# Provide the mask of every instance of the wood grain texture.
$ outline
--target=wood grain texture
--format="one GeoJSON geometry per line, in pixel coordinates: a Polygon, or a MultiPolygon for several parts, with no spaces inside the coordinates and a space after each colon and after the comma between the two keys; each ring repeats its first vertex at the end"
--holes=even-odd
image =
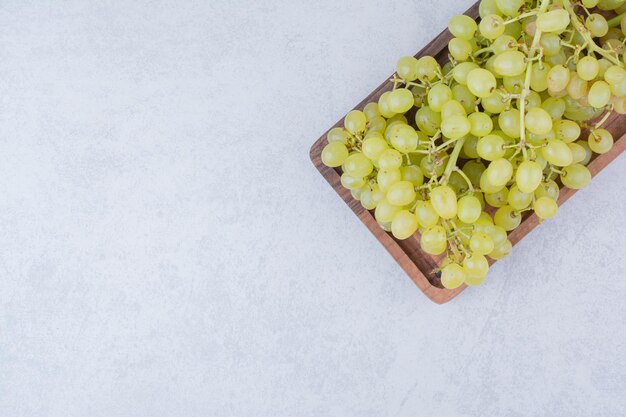
{"type": "MultiPolygon", "coordinates": [[[[438,276],[433,272],[442,256],[433,256],[422,252],[419,243],[419,233],[404,241],[397,240],[379,226],[371,213],[363,208],[360,203],[352,197],[350,191],[340,185],[340,170],[327,167],[321,162],[321,152],[326,143],[327,130],[313,145],[310,150],[310,156],[313,164],[338,194],[383,245],[422,292],[432,301],[439,304],[446,303],[461,293],[466,287],[465,285],[453,290],[443,288],[438,276]]],[[[609,153],[597,156],[587,165],[593,177],[626,149],[626,116],[613,115],[602,125],[616,137],[615,144],[609,153]]],[[[417,58],[428,55],[433,56],[442,64],[447,61],[447,44],[453,36],[446,29],[417,54],[417,58]]],[[[527,214],[523,219],[521,225],[509,234],[509,240],[515,245],[540,223],[535,214],[527,214]]],[[[376,101],[383,93],[392,89],[394,85],[387,79],[354,108],[361,109],[369,102],[376,101]]],[[[558,201],[560,206],[577,191],[562,186],[558,201]]],[[[478,19],[478,2],[464,13],[474,19],[478,19]]],[[[329,129],[343,126],[343,118],[329,129]]],[[[582,137],[588,133],[583,130],[582,137]]]]}

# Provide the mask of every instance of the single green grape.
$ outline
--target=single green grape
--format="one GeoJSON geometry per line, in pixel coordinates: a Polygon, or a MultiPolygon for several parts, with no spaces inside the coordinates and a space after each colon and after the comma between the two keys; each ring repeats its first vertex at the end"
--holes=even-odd
{"type": "Polygon", "coordinates": [[[414,104],[414,97],[412,93],[409,89],[403,88],[398,88],[391,92],[387,99],[387,103],[391,111],[398,114],[406,112],[412,108],[414,104]]]}
{"type": "Polygon", "coordinates": [[[482,284],[487,274],[489,269],[489,265],[487,260],[484,255],[476,254],[472,254],[471,256],[467,256],[463,262],[463,268],[466,274],[465,279],[465,284],[472,286],[476,286],[482,284]]]}
{"type": "Polygon", "coordinates": [[[573,157],[572,153],[570,149],[565,142],[557,139],[553,139],[548,141],[546,146],[541,149],[542,154],[543,158],[551,164],[556,166],[563,167],[570,165],[572,163],[573,157]]]}
{"type": "Polygon", "coordinates": [[[448,46],[448,50],[450,54],[455,60],[460,61],[467,61],[472,53],[472,46],[470,42],[466,39],[460,38],[455,37],[449,41],[448,46]]]}
{"type": "Polygon", "coordinates": [[[353,177],[365,177],[369,175],[373,170],[373,166],[372,161],[363,154],[364,153],[356,152],[349,155],[345,160],[343,164],[343,168],[344,172],[353,177]]]}
{"type": "Polygon", "coordinates": [[[422,171],[418,166],[414,165],[402,166],[400,170],[402,176],[402,180],[410,182],[413,186],[417,187],[422,185],[424,181],[424,177],[422,171]]]}
{"type": "Polygon", "coordinates": [[[512,249],[512,243],[507,239],[505,242],[495,248],[492,252],[488,254],[489,257],[495,260],[503,259],[504,258],[509,255],[512,249]]]}
{"type": "Polygon", "coordinates": [[[492,114],[499,114],[506,109],[506,100],[504,100],[500,92],[497,91],[489,96],[481,99],[481,103],[484,110],[492,114]]]}
{"type": "Polygon", "coordinates": [[[452,87],[453,96],[454,100],[458,101],[464,107],[466,114],[470,113],[475,110],[476,103],[477,97],[464,85],[457,84],[452,87]]]}
{"type": "Polygon", "coordinates": [[[511,138],[520,138],[520,111],[514,108],[500,112],[498,119],[498,123],[500,128],[505,134],[511,138]]]}
{"type": "Polygon", "coordinates": [[[490,39],[495,39],[504,33],[505,29],[504,19],[500,16],[495,14],[484,16],[479,25],[479,31],[485,38],[490,39]]]}
{"type": "Polygon", "coordinates": [[[454,80],[458,83],[462,85],[467,85],[467,77],[472,70],[481,68],[475,63],[473,62],[460,62],[453,68],[452,73],[454,80]]]}
{"type": "Polygon", "coordinates": [[[485,255],[489,253],[494,249],[494,245],[493,241],[489,235],[485,233],[481,232],[476,232],[471,235],[469,246],[472,253],[481,255],[485,255]]]}
{"type": "Polygon", "coordinates": [[[537,188],[541,182],[543,177],[543,173],[540,164],[534,161],[524,160],[519,166],[516,172],[516,183],[522,193],[533,193],[537,188]]]}
{"type": "Polygon", "coordinates": [[[453,99],[445,103],[442,108],[441,113],[442,121],[449,117],[455,115],[460,115],[465,117],[466,113],[465,109],[462,104],[458,101],[453,99]]]}
{"type": "Polygon", "coordinates": [[[526,129],[533,133],[540,135],[546,134],[551,131],[553,126],[552,119],[549,113],[545,110],[539,107],[535,107],[528,110],[525,116],[525,123],[526,129]]]}
{"type": "Polygon", "coordinates": [[[579,189],[583,188],[587,186],[591,180],[591,174],[587,167],[583,165],[579,164],[573,164],[562,169],[563,174],[560,175],[561,182],[569,188],[574,189],[579,189]]]}
{"type": "Polygon", "coordinates": [[[394,149],[388,149],[383,151],[378,160],[378,164],[380,169],[397,169],[401,167],[402,161],[402,154],[394,149]]]}
{"type": "Polygon", "coordinates": [[[560,192],[558,184],[553,180],[548,180],[548,181],[541,183],[539,187],[535,190],[534,194],[536,199],[546,196],[547,197],[557,200],[560,192]]]}
{"type": "Polygon", "coordinates": [[[441,185],[432,189],[430,193],[430,201],[437,214],[444,219],[450,219],[456,216],[458,207],[457,204],[457,197],[453,189],[446,185],[441,185]]]}
{"type": "Polygon", "coordinates": [[[429,254],[434,255],[439,255],[446,251],[447,245],[447,239],[445,230],[441,225],[437,225],[432,227],[425,230],[422,234],[420,240],[420,246],[423,251],[429,254]]]}
{"type": "Polygon", "coordinates": [[[505,205],[497,210],[494,216],[494,220],[495,224],[503,228],[507,231],[510,231],[515,229],[520,225],[521,221],[521,214],[517,213],[514,208],[508,205],[505,205]]]}
{"type": "Polygon", "coordinates": [[[448,27],[453,36],[464,39],[468,40],[472,40],[477,29],[477,24],[475,20],[468,16],[464,15],[458,15],[453,17],[449,20],[448,27]]]}
{"type": "Polygon", "coordinates": [[[413,152],[417,149],[419,141],[419,137],[417,133],[414,128],[408,125],[400,124],[390,135],[390,141],[392,146],[400,152],[405,153],[413,152]]]}
{"type": "Polygon", "coordinates": [[[466,274],[464,269],[459,264],[455,263],[450,263],[443,268],[441,272],[441,281],[443,286],[448,289],[454,289],[459,287],[465,282],[466,274]]]}
{"type": "Polygon", "coordinates": [[[367,119],[364,113],[358,110],[353,110],[347,114],[344,120],[344,126],[350,133],[355,134],[366,130],[367,119]]]}
{"type": "Polygon", "coordinates": [[[571,77],[571,72],[566,68],[562,65],[555,65],[549,70],[547,79],[548,89],[553,92],[560,92],[566,89],[569,84],[571,77]]]}
{"type": "Polygon", "coordinates": [[[383,192],[387,192],[391,186],[402,180],[402,174],[400,170],[396,168],[388,169],[381,168],[377,174],[377,182],[380,188],[383,192]]]}
{"type": "Polygon", "coordinates": [[[366,182],[364,178],[361,178],[353,177],[346,173],[343,173],[340,178],[340,181],[343,187],[352,190],[359,188],[366,184],[364,183],[366,182]]]}
{"type": "Polygon", "coordinates": [[[560,33],[564,31],[567,27],[570,22],[570,17],[568,11],[563,9],[556,9],[544,13],[540,13],[537,17],[535,24],[536,24],[536,28],[543,32],[549,32],[560,33]]]}
{"type": "Polygon", "coordinates": [[[384,199],[380,200],[375,210],[375,219],[379,222],[391,222],[397,213],[403,209],[400,207],[392,204],[385,199],[387,198],[382,198],[384,199]]]}
{"type": "Polygon", "coordinates": [[[492,133],[478,140],[476,150],[479,156],[484,159],[488,161],[493,161],[497,159],[502,158],[505,154],[504,144],[504,140],[501,136],[492,133]]]}
{"type": "Polygon", "coordinates": [[[535,213],[539,218],[544,219],[548,219],[554,216],[558,210],[558,206],[555,200],[545,196],[535,200],[533,204],[533,209],[535,213]]]}
{"type": "Polygon", "coordinates": [[[556,138],[562,141],[567,143],[572,142],[578,139],[581,133],[581,129],[579,124],[573,121],[564,119],[562,120],[555,120],[553,125],[556,136],[556,138]]]}
{"type": "Polygon", "coordinates": [[[441,117],[440,113],[433,111],[430,106],[424,106],[416,112],[415,117],[416,124],[420,130],[430,136],[434,136],[440,127],[441,123],[441,117]]]}
{"type": "Polygon", "coordinates": [[[552,97],[548,97],[540,106],[549,113],[553,120],[553,126],[562,118],[565,111],[565,103],[563,99],[552,97]]]}
{"type": "Polygon", "coordinates": [[[505,186],[499,190],[493,193],[484,193],[484,197],[487,203],[491,206],[495,208],[499,208],[507,204],[509,191],[505,186]]]}
{"type": "Polygon", "coordinates": [[[494,68],[497,73],[503,76],[509,76],[511,77],[520,75],[526,70],[526,56],[522,52],[514,50],[509,50],[496,56],[494,63],[494,68]]]}
{"type": "Polygon", "coordinates": [[[476,196],[472,195],[465,195],[458,200],[457,205],[457,215],[460,220],[465,223],[470,224],[474,223],[480,216],[482,209],[481,202],[476,196]]]}
{"type": "Polygon", "coordinates": [[[437,71],[441,70],[440,66],[434,58],[430,56],[425,56],[418,59],[417,66],[418,79],[432,81],[437,75],[437,71]]]}
{"type": "Polygon", "coordinates": [[[578,75],[582,80],[589,81],[594,79],[598,75],[599,71],[599,65],[598,61],[595,57],[591,56],[586,56],[581,58],[576,65],[576,70],[578,75]]]}
{"type": "Polygon", "coordinates": [[[399,206],[404,206],[410,204],[415,199],[416,195],[415,191],[414,186],[411,182],[407,181],[399,181],[389,187],[388,191],[386,193],[386,198],[388,202],[394,205],[399,206]]]}
{"type": "Polygon", "coordinates": [[[441,130],[444,136],[451,139],[458,139],[470,133],[471,129],[471,124],[467,117],[460,115],[453,115],[441,121],[441,130]]]}
{"type": "Polygon", "coordinates": [[[431,228],[437,225],[439,221],[439,216],[433,207],[431,202],[427,200],[425,201],[420,200],[416,202],[415,207],[415,214],[417,218],[420,225],[425,228],[431,228]]]}
{"type": "Polygon", "coordinates": [[[481,112],[474,112],[468,116],[468,120],[470,121],[471,127],[470,133],[477,137],[483,137],[490,134],[493,129],[493,122],[488,114],[481,112]]]}
{"type": "Polygon", "coordinates": [[[362,150],[363,154],[371,160],[377,161],[382,153],[389,148],[387,141],[379,133],[365,138],[362,144],[362,150]]]}
{"type": "Polygon", "coordinates": [[[609,151],[613,146],[614,140],[612,134],[608,131],[604,129],[598,128],[600,129],[594,129],[590,134],[588,138],[588,145],[590,149],[594,152],[599,154],[603,154],[609,151]]]}
{"type": "Polygon", "coordinates": [[[497,84],[494,75],[488,70],[480,68],[475,68],[468,73],[466,79],[467,86],[474,95],[480,98],[484,98],[490,96],[495,91],[497,84]]]}
{"type": "Polygon", "coordinates": [[[541,62],[533,64],[532,69],[531,75],[530,86],[535,92],[542,92],[548,89],[548,75],[551,67],[548,63],[541,62]]]}
{"type": "Polygon", "coordinates": [[[403,240],[408,238],[414,234],[417,230],[419,225],[417,218],[414,214],[407,210],[400,210],[394,217],[392,221],[391,228],[392,234],[396,239],[403,240]]]}
{"type": "Polygon", "coordinates": [[[597,13],[592,13],[586,18],[585,25],[590,32],[593,37],[602,37],[606,35],[609,30],[609,26],[607,20],[601,15],[597,13]]]}
{"type": "Polygon", "coordinates": [[[603,108],[608,104],[611,99],[612,94],[610,86],[607,82],[600,80],[594,82],[589,90],[588,97],[588,101],[590,105],[596,108],[603,108]]]}
{"type": "Polygon", "coordinates": [[[585,160],[585,159],[587,155],[587,151],[583,146],[578,143],[574,142],[567,144],[570,149],[572,152],[573,159],[572,162],[573,164],[580,163],[585,160]]]}
{"type": "Polygon", "coordinates": [[[327,139],[328,143],[335,142],[340,142],[346,145],[350,136],[350,135],[345,129],[341,128],[332,128],[327,134],[327,139]]]}
{"type": "Polygon", "coordinates": [[[406,56],[399,59],[396,66],[396,71],[400,78],[410,82],[415,81],[418,77],[418,60],[412,56],[406,56]]]}
{"type": "Polygon", "coordinates": [[[321,155],[322,162],[329,167],[337,167],[341,166],[349,155],[348,149],[343,143],[338,141],[334,141],[327,144],[323,149],[321,155]]]}
{"type": "Polygon", "coordinates": [[[509,191],[507,199],[507,203],[515,210],[522,210],[526,208],[532,203],[533,193],[525,193],[520,191],[517,185],[513,185],[509,191]]]}

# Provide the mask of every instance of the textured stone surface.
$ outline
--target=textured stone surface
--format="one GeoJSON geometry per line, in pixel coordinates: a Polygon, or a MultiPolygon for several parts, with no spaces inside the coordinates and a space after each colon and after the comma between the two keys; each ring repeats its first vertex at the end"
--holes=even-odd
{"type": "Polygon", "coordinates": [[[42,1],[4,0],[0,6],[0,413],[6,417],[227,416],[623,416],[626,409],[626,349],[625,156],[621,157],[562,208],[558,216],[532,232],[507,260],[497,263],[483,288],[467,291],[452,303],[438,307],[425,298],[316,172],[308,160],[308,148],[316,137],[391,73],[396,57],[415,52],[444,27],[449,17],[468,8],[470,1],[238,1],[42,1]]]}

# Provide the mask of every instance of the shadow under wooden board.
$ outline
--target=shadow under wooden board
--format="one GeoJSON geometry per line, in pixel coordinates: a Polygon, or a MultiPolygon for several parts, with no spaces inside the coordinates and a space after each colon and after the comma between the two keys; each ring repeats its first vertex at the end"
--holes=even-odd
{"type": "MultiPolygon", "coordinates": [[[[340,170],[327,167],[321,162],[321,152],[326,144],[326,135],[328,131],[313,144],[309,154],[313,164],[339,195],[382,244],[425,295],[435,303],[444,304],[460,294],[466,288],[465,284],[453,291],[442,287],[439,277],[433,272],[442,256],[433,256],[425,253],[420,249],[418,233],[404,241],[397,240],[378,225],[372,213],[364,209],[359,202],[352,197],[350,191],[340,185],[340,170]]],[[[594,156],[588,167],[593,177],[626,149],[626,116],[613,114],[602,126],[613,134],[615,141],[613,148],[607,153],[594,156]]],[[[433,56],[442,64],[447,61],[447,45],[452,36],[449,31],[445,30],[416,55],[417,58],[428,55],[433,56]]],[[[538,218],[534,214],[523,217],[522,224],[508,235],[513,246],[539,224],[538,218]]],[[[367,103],[378,100],[381,94],[394,88],[390,80],[391,76],[354,108],[362,110],[367,103]]],[[[562,186],[558,201],[560,206],[577,191],[562,186]]],[[[475,19],[478,18],[478,4],[474,4],[465,14],[475,19]]],[[[329,129],[343,126],[343,118],[329,129]]],[[[587,133],[583,129],[582,138],[587,133]]]]}

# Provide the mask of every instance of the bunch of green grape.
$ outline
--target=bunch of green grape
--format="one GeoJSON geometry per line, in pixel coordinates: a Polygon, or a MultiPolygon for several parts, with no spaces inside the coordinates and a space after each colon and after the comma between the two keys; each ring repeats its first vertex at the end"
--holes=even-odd
{"type": "Polygon", "coordinates": [[[489,269],[488,257],[497,260],[508,255],[512,247],[507,234],[519,226],[525,212],[533,212],[542,220],[552,218],[558,210],[559,183],[573,189],[583,188],[591,181],[591,174],[586,166],[594,154],[607,153],[613,145],[612,134],[601,127],[611,113],[626,114],[626,77],[625,62],[626,0],[584,0],[574,3],[569,0],[483,0],[480,5],[480,23],[465,15],[452,17],[448,27],[453,36],[448,45],[449,61],[443,67],[432,57],[403,57],[397,63],[392,90],[382,94],[377,102],[368,103],[363,110],[352,111],[345,117],[344,128],[331,129],[321,155],[323,163],[330,167],[342,167],[341,183],[368,210],[373,210],[376,221],[397,239],[406,239],[416,234],[422,250],[441,259],[439,270],[443,287],[453,289],[463,284],[476,285],[482,283],[489,269]]]}

